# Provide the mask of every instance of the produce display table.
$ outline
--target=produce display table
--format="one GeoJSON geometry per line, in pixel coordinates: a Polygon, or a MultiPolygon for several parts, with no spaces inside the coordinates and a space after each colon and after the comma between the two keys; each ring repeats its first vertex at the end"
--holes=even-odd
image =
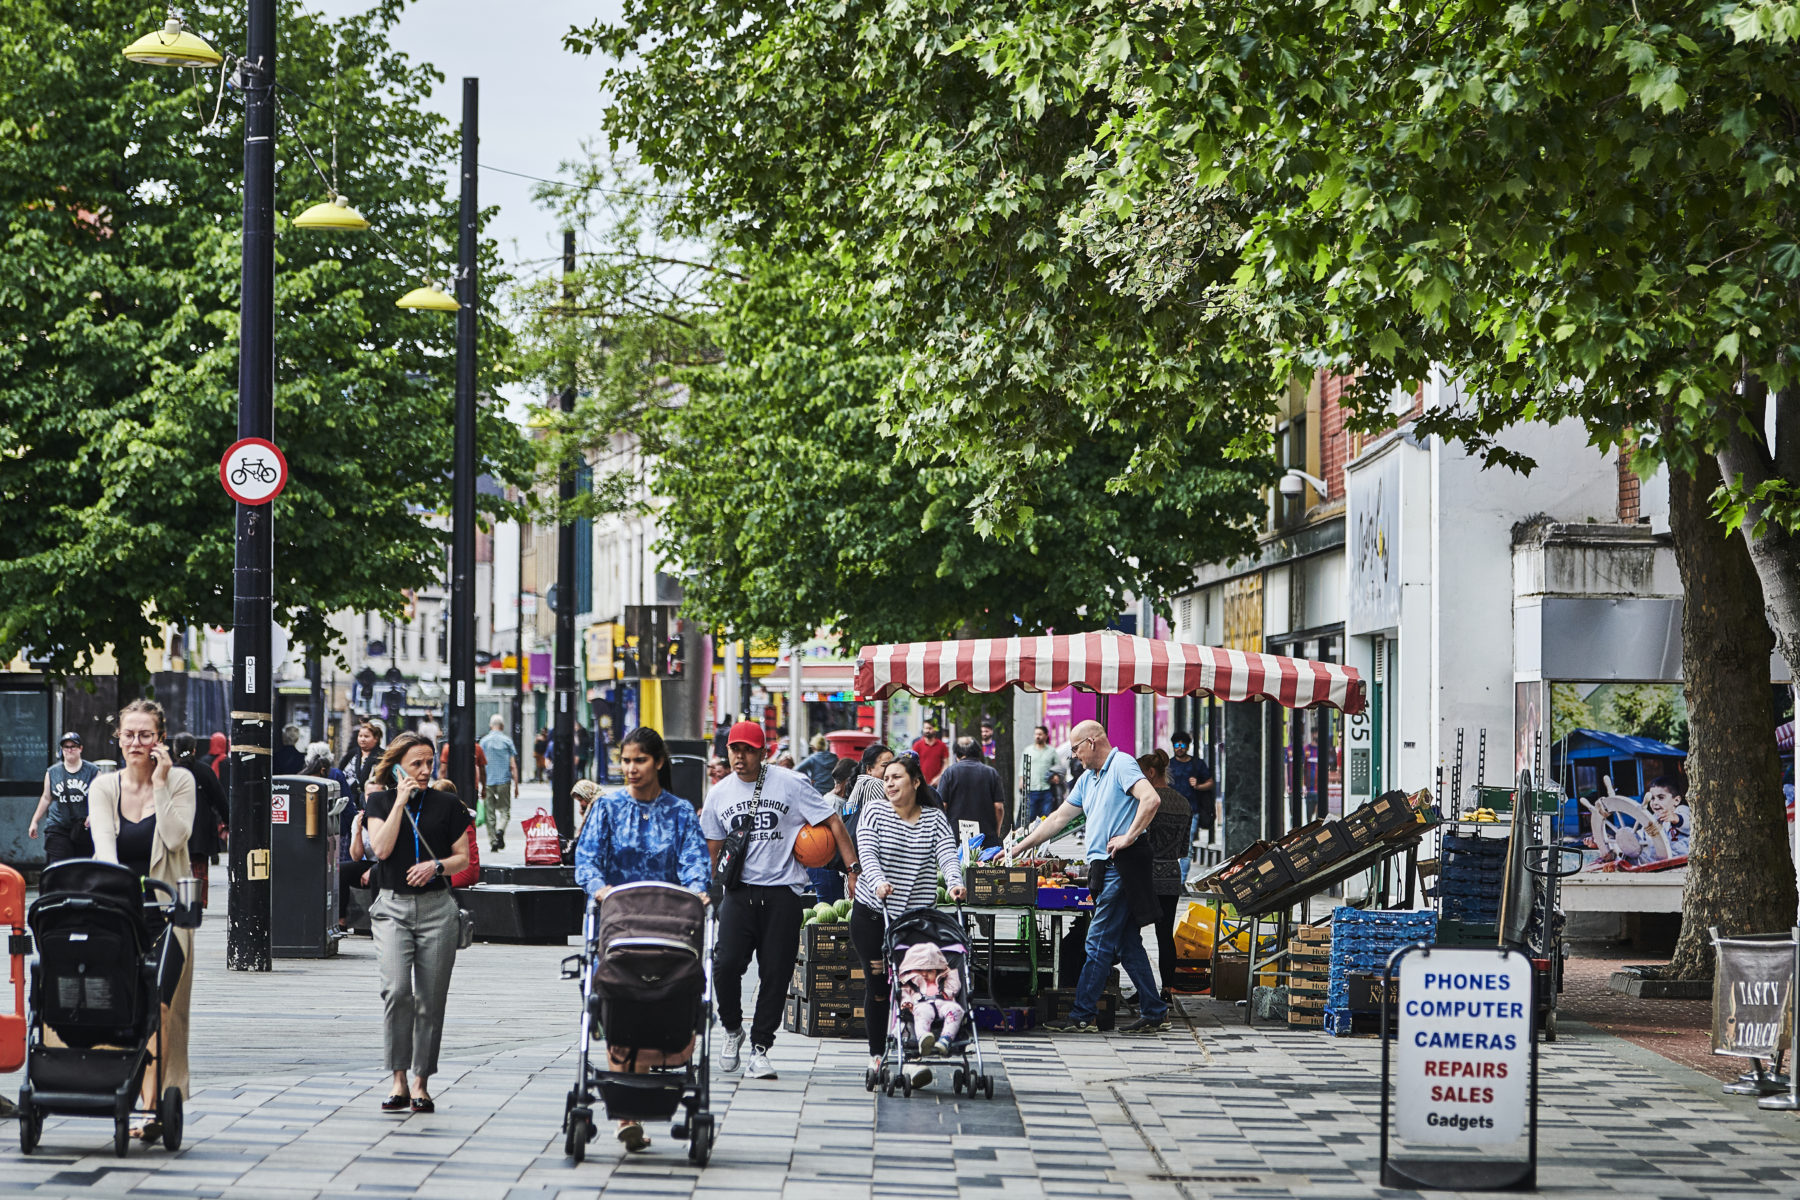
{"type": "Polygon", "coordinates": [[[1036,908],[1024,906],[977,906],[965,904],[958,909],[969,935],[971,959],[975,958],[978,952],[978,944],[985,942],[986,951],[987,991],[984,1002],[996,1008],[1003,1007],[995,993],[995,964],[1000,918],[1034,918],[1031,925],[1031,935],[1026,940],[1030,966],[1031,994],[1036,996],[1037,986],[1036,908]],[[982,927],[981,917],[989,918],[985,932],[982,927]]]}
{"type": "MultiPolygon", "coordinates": [[[[1318,893],[1383,864],[1399,855],[1415,856],[1423,835],[1438,827],[1435,822],[1413,822],[1302,879],[1267,895],[1249,906],[1239,906],[1238,917],[1248,921],[1250,933],[1247,993],[1245,1002],[1246,1024],[1253,1024],[1255,987],[1257,978],[1260,924],[1272,917],[1276,923],[1276,953],[1263,960],[1264,969],[1286,958],[1291,910],[1318,893]]],[[[1414,873],[1408,870],[1406,882],[1406,901],[1412,901],[1414,873]]],[[[1208,898],[1229,899],[1216,892],[1196,890],[1195,894],[1208,898]]]]}

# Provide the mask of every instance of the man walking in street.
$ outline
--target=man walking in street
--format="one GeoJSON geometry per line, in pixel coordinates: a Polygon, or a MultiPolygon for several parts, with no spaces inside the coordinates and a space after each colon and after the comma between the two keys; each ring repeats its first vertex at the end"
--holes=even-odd
{"type": "Polygon", "coordinates": [[[486,756],[486,766],[482,794],[488,838],[491,850],[496,852],[504,848],[506,831],[510,822],[510,805],[515,788],[520,782],[519,754],[512,740],[504,731],[505,719],[497,713],[490,717],[490,731],[479,740],[478,747],[486,756]]]}
{"type": "Polygon", "coordinates": [[[999,831],[1004,821],[1004,787],[997,770],[981,761],[981,749],[975,739],[965,736],[957,739],[954,749],[956,760],[942,772],[936,786],[943,801],[951,829],[960,844],[963,839],[962,824],[975,824],[981,832],[983,845],[988,847],[1000,845],[999,831]]]}
{"type": "Polygon", "coordinates": [[[1026,801],[1026,814],[1023,824],[1027,826],[1050,813],[1053,807],[1052,777],[1060,770],[1060,759],[1055,748],[1050,745],[1047,726],[1038,725],[1035,730],[1033,743],[1023,752],[1020,790],[1026,801]]]}
{"type": "Polygon", "coordinates": [[[83,761],[83,740],[78,733],[71,731],[63,734],[60,744],[62,759],[47,770],[39,803],[29,823],[28,838],[36,839],[43,824],[46,866],[68,859],[91,857],[94,844],[87,828],[88,808],[88,789],[99,773],[97,765],[83,761]]]}
{"type": "Polygon", "coordinates": [[[1067,800],[1013,846],[1015,856],[1054,837],[1078,815],[1085,812],[1089,886],[1095,905],[1086,942],[1086,957],[1068,1019],[1046,1023],[1045,1028],[1057,1032],[1093,1032],[1101,993],[1116,966],[1122,963],[1137,991],[1141,1016],[1122,1033],[1153,1033],[1167,1028],[1168,1004],[1162,1000],[1142,939],[1142,927],[1155,921],[1158,912],[1149,842],[1141,836],[1153,819],[1161,801],[1134,759],[1112,747],[1103,726],[1092,720],[1080,722],[1071,733],[1071,751],[1087,769],[1071,790],[1067,800]]]}
{"type": "Polygon", "coordinates": [[[949,759],[949,746],[943,741],[937,722],[927,719],[924,724],[923,735],[912,744],[912,748],[920,763],[921,771],[927,783],[935,786],[949,759]]]}
{"type": "Polygon", "coordinates": [[[1196,844],[1199,830],[1206,829],[1209,844],[1213,844],[1216,816],[1213,772],[1206,760],[1198,756],[1190,756],[1189,751],[1193,744],[1192,736],[1184,731],[1177,731],[1171,738],[1173,753],[1167,772],[1170,785],[1187,800],[1192,814],[1188,841],[1191,848],[1196,844]]]}
{"type": "Polygon", "coordinates": [[[821,793],[832,791],[834,785],[833,772],[839,757],[829,749],[828,739],[821,733],[813,736],[809,742],[811,753],[799,763],[796,769],[810,780],[821,793]]]}
{"type": "Polygon", "coordinates": [[[746,1079],[773,1079],[777,1075],[768,1058],[781,1018],[798,951],[803,912],[800,897],[809,879],[794,853],[794,842],[802,826],[823,824],[831,830],[854,887],[858,870],[853,843],[837,811],[835,796],[820,793],[799,774],[765,762],[767,740],[764,727],[753,722],[739,722],[729,730],[727,750],[732,773],[708,789],[700,819],[715,871],[727,835],[740,828],[750,831],[739,884],[725,888],[720,908],[714,971],[719,1020],[724,1033],[720,1067],[727,1072],[739,1067],[744,1041],[741,983],[753,954],[758,961],[758,987],[749,1038],[751,1052],[743,1070],[746,1079]]]}

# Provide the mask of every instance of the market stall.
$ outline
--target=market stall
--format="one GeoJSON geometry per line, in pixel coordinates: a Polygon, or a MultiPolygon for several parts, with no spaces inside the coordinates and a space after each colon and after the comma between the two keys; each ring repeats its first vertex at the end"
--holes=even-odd
{"type": "MultiPolygon", "coordinates": [[[[1212,697],[1227,701],[1269,700],[1289,708],[1331,706],[1353,715],[1365,707],[1364,685],[1356,669],[1338,664],[1140,637],[1109,630],[1083,633],[863,646],[858,655],[854,690],[859,700],[882,700],[900,691],[927,698],[961,692],[992,693],[1014,686],[1036,693],[1071,687],[1099,694],[1132,692],[1174,697],[1212,697]]],[[[1050,963],[1054,985],[1061,985],[1061,949],[1067,923],[1092,907],[1085,885],[1084,856],[1077,844],[1064,856],[1022,864],[1038,875],[1035,901],[1016,941],[1002,941],[1028,896],[1021,892],[1008,893],[1006,904],[987,904],[972,880],[972,904],[964,906],[973,918],[977,960],[990,964],[986,991],[999,1000],[996,978],[1006,960],[1019,963],[1030,972],[1026,999],[1036,999],[1040,988],[1039,963],[1050,963]]],[[[1047,1015],[1057,1016],[1053,1001],[1047,1015]]]]}

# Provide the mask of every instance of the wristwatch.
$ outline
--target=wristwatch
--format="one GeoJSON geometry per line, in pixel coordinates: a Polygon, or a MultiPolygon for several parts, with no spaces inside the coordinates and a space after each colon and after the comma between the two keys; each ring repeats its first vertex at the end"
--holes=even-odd
{"type": "Polygon", "coordinates": [[[435,873],[435,877],[442,877],[444,874],[444,866],[441,860],[434,858],[435,873]]]}
{"type": "Polygon", "coordinates": [[[860,874],[860,860],[850,864],[846,869],[847,874],[860,874]]]}

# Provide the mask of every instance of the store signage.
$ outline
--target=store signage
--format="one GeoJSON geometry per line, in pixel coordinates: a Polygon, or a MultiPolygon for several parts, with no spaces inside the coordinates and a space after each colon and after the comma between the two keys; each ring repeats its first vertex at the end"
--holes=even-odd
{"type": "Polygon", "coordinates": [[[1395,629],[1399,623],[1402,592],[1398,568],[1398,547],[1401,455],[1395,448],[1373,463],[1355,466],[1346,473],[1350,584],[1347,632],[1353,635],[1395,629]]]}
{"type": "Polygon", "coordinates": [[[1408,953],[1400,962],[1394,1094],[1398,1135],[1408,1143],[1472,1147],[1511,1143],[1525,1136],[1530,1109],[1530,1081],[1533,1044],[1533,982],[1531,960],[1522,954],[1475,948],[1408,953]]]}
{"type": "Polygon", "coordinates": [[[1789,1047],[1793,1033],[1792,1004],[1796,963],[1795,942],[1789,937],[1762,939],[1718,938],[1713,1004],[1712,1048],[1713,1054],[1764,1059],[1775,1058],[1789,1047]]]}

